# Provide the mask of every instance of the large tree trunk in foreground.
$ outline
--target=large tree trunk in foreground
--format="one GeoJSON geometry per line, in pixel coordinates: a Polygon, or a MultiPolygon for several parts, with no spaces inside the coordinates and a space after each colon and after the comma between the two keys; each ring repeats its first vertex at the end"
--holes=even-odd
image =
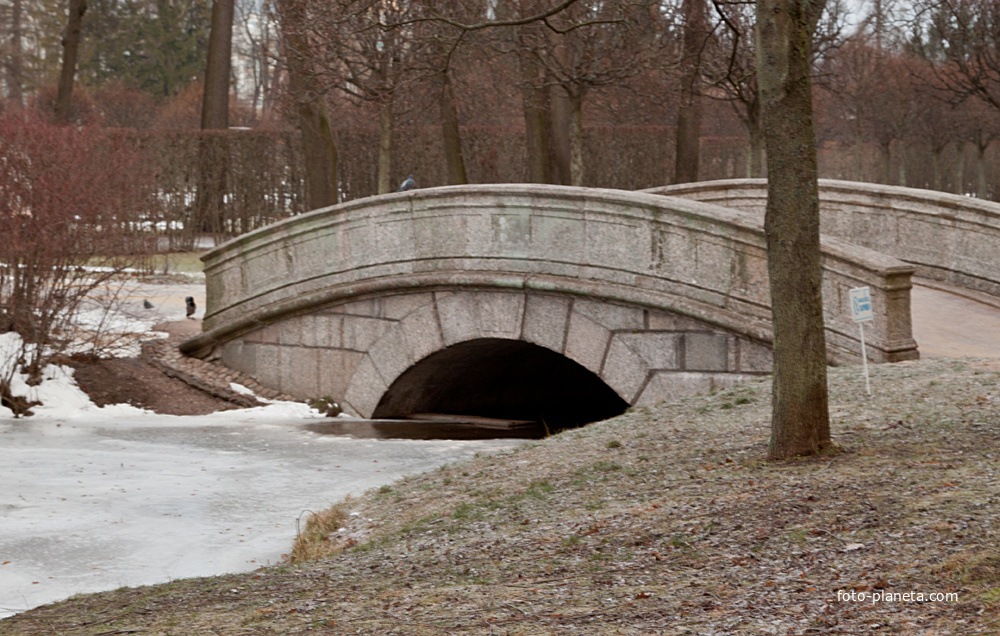
{"type": "Polygon", "coordinates": [[[684,15],[684,71],[681,80],[681,90],[676,133],[674,184],[698,181],[700,154],[701,105],[698,99],[701,50],[705,40],[705,0],[684,0],[682,8],[684,15]]]}
{"type": "Polygon", "coordinates": [[[87,0],[70,0],[67,26],[62,41],[64,53],[55,106],[55,119],[58,124],[65,125],[70,123],[71,100],[75,76],[81,33],[82,20],[87,8],[87,0]]]}
{"type": "Polygon", "coordinates": [[[810,78],[811,34],[823,4],[806,0],[757,0],[757,60],[769,178],[765,224],[774,336],[773,411],[769,458],[780,459],[817,453],[830,444],[819,222],[817,163],[813,128],[810,78]]]}

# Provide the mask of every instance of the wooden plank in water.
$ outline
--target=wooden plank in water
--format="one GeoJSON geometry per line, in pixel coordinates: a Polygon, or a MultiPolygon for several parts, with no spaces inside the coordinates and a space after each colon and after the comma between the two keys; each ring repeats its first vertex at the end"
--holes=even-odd
{"type": "Polygon", "coordinates": [[[535,426],[538,422],[530,420],[525,420],[493,418],[479,416],[433,413],[415,413],[406,415],[406,419],[447,423],[462,424],[485,428],[504,429],[514,429],[535,426]]]}

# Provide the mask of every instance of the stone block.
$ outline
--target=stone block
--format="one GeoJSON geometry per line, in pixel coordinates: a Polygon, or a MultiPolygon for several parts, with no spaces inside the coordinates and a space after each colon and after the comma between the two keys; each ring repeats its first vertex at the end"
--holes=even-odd
{"type": "Polygon", "coordinates": [[[476,303],[473,293],[461,292],[438,296],[436,302],[444,344],[448,346],[478,337],[480,333],[476,323],[477,319],[476,303]]]}
{"type": "Polygon", "coordinates": [[[402,294],[386,297],[382,299],[382,316],[387,319],[394,320],[400,320],[412,312],[424,307],[430,305],[434,302],[434,294],[429,292],[417,293],[402,294]]]}
{"type": "Polygon", "coordinates": [[[397,327],[387,331],[368,352],[370,358],[386,383],[390,384],[412,365],[413,361],[409,356],[407,343],[402,329],[397,327]]]}
{"type": "Polygon", "coordinates": [[[344,396],[344,401],[348,404],[362,417],[370,417],[388,388],[370,357],[365,356],[358,365],[344,396]]]}
{"type": "Polygon", "coordinates": [[[740,339],[739,344],[740,353],[739,358],[739,367],[732,370],[743,373],[771,373],[773,370],[773,350],[768,346],[757,342],[744,339],[740,339]]]}
{"type": "Polygon", "coordinates": [[[251,376],[256,376],[256,353],[254,344],[246,343],[242,340],[238,339],[226,343],[222,348],[222,361],[225,366],[234,369],[251,376]]]}
{"type": "Polygon", "coordinates": [[[603,367],[601,377],[612,389],[628,403],[632,403],[648,378],[649,367],[640,355],[634,351],[618,337],[613,337],[603,367]]]}
{"type": "Polygon", "coordinates": [[[281,380],[281,349],[280,345],[262,344],[256,345],[256,370],[255,379],[263,385],[272,388],[281,390],[280,382],[281,380]]]}
{"type": "Polygon", "coordinates": [[[314,398],[319,396],[318,381],[318,349],[299,347],[283,347],[280,358],[280,390],[287,394],[300,399],[314,398]]]}
{"type": "Polygon", "coordinates": [[[477,325],[483,337],[489,337],[511,339],[520,339],[525,300],[524,293],[488,292],[475,292],[477,325]]]}
{"type": "Polygon", "coordinates": [[[408,314],[398,325],[402,331],[406,346],[408,359],[413,363],[421,360],[432,353],[444,348],[444,342],[439,327],[436,309],[433,305],[425,305],[419,309],[408,314]]]}
{"type": "Polygon", "coordinates": [[[394,327],[398,323],[382,319],[356,315],[345,315],[342,319],[342,330],[340,347],[346,349],[365,352],[371,349],[387,331],[394,327]]]}
{"type": "Polygon", "coordinates": [[[675,370],[680,368],[679,361],[680,346],[683,341],[683,335],[678,333],[648,332],[638,332],[636,333],[616,333],[612,339],[611,351],[615,349],[615,342],[621,342],[639,355],[647,367],[654,369],[664,369],[675,370]]]}
{"type": "Polygon", "coordinates": [[[573,307],[573,312],[587,317],[609,330],[640,330],[645,328],[645,317],[644,312],[641,308],[583,299],[575,299],[573,307]]]}
{"type": "Polygon", "coordinates": [[[718,390],[728,389],[754,379],[758,376],[734,373],[726,373],[724,374],[716,374],[712,375],[712,388],[718,390]]]}
{"type": "Polygon", "coordinates": [[[565,350],[565,355],[583,366],[597,375],[601,375],[601,369],[611,332],[600,324],[585,315],[576,312],[575,308],[570,314],[565,350]]]}
{"type": "Polygon", "coordinates": [[[558,353],[562,353],[565,345],[566,330],[571,303],[569,298],[542,294],[527,294],[525,302],[525,314],[522,338],[526,341],[545,347],[558,353]]]}
{"type": "Polygon", "coordinates": [[[669,400],[674,400],[696,394],[711,391],[713,379],[712,374],[684,372],[668,372],[664,371],[654,373],[640,396],[633,403],[637,406],[646,406],[669,400]]]}
{"type": "Polygon", "coordinates": [[[280,341],[280,331],[278,325],[272,324],[245,335],[243,339],[247,342],[266,344],[278,344],[280,341]]]}
{"type": "Polygon", "coordinates": [[[684,370],[689,371],[726,371],[728,362],[727,343],[727,333],[695,333],[689,332],[684,335],[684,370]]]}
{"type": "Polygon", "coordinates": [[[365,354],[353,351],[322,349],[318,351],[317,364],[317,396],[330,396],[337,400],[343,399],[347,391],[349,384],[365,354]]]}

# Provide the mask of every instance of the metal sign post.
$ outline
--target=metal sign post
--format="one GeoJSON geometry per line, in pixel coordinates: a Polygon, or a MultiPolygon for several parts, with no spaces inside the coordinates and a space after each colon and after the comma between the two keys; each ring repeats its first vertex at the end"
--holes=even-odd
{"type": "Polygon", "coordinates": [[[867,362],[863,323],[874,319],[869,287],[865,287],[855,288],[850,290],[851,307],[853,320],[859,325],[860,333],[861,350],[867,395],[871,396],[870,383],[867,362]]]}

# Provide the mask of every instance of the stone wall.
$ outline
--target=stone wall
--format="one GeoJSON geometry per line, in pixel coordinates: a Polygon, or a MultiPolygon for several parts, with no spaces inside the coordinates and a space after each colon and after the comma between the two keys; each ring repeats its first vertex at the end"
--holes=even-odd
{"type": "Polygon", "coordinates": [[[767,344],[729,333],[707,323],[669,312],[538,291],[462,290],[393,294],[335,305],[291,317],[223,344],[220,353],[223,364],[257,378],[262,384],[303,399],[330,394],[349,412],[371,417],[400,375],[432,353],[459,343],[492,338],[520,340],[560,353],[599,377],[629,404],[643,405],[711,389],[730,386],[751,376],[771,372],[771,354],[767,344]]]}
{"type": "MultiPolygon", "coordinates": [[[[1000,297],[1000,204],[973,198],[927,190],[853,182],[820,179],[821,233],[893,256],[916,267],[916,275],[1000,297]]],[[[656,188],[645,192],[679,197],[726,206],[752,213],[762,219],[766,204],[766,179],[742,179],[704,182],[656,188]]]]}

